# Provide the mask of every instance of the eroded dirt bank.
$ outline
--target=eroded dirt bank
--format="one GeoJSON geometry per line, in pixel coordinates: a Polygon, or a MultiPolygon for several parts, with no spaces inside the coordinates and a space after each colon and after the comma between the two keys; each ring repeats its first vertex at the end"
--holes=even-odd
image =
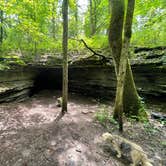
{"type": "MultiPolygon", "coordinates": [[[[107,130],[98,123],[94,121],[94,114],[102,107],[97,101],[91,98],[74,94],[70,95],[68,112],[57,125],[53,122],[57,114],[60,110],[60,108],[56,107],[56,98],[60,96],[59,92],[44,91],[39,94],[34,96],[30,99],[21,103],[17,103],[0,104],[0,166],[105,166],[109,165],[114,166],[123,165],[114,158],[106,155],[102,151],[95,143],[98,138],[107,130]]],[[[166,154],[165,146],[164,142],[166,139],[165,126],[155,121],[155,126],[152,128],[144,128],[142,124],[133,124],[125,123],[125,131],[124,136],[140,144],[148,154],[150,158],[157,156],[162,160],[166,154]]],[[[117,132],[117,126],[110,124],[109,130],[113,132],[117,132]]],[[[112,110],[112,103],[108,104],[107,109],[112,110]]]]}

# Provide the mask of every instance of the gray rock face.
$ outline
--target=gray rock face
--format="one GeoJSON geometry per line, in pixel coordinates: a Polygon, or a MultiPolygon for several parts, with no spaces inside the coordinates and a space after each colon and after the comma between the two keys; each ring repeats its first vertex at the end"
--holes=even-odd
{"type": "MultiPolygon", "coordinates": [[[[55,64],[54,66],[44,65],[34,65],[29,68],[20,68],[16,70],[12,70],[4,71],[0,72],[0,102],[7,102],[15,100],[22,100],[27,98],[32,88],[39,90],[46,89],[61,89],[62,83],[62,69],[60,65],[55,64]]],[[[115,96],[116,86],[116,79],[113,64],[111,61],[105,62],[97,58],[83,58],[75,61],[69,64],[69,91],[94,96],[96,97],[110,99],[110,97],[115,96]]],[[[140,94],[145,95],[159,96],[163,98],[166,97],[166,66],[165,60],[166,54],[165,50],[159,51],[144,52],[142,51],[136,53],[141,55],[139,57],[137,54],[137,59],[131,61],[134,78],[138,90],[140,94]]]]}
{"type": "Polygon", "coordinates": [[[34,82],[35,72],[20,68],[20,69],[4,71],[0,73],[0,103],[4,102],[8,102],[16,100],[21,101],[26,99],[29,95],[30,91],[34,84],[34,82]]]}
{"type": "Polygon", "coordinates": [[[81,67],[77,66],[79,67],[73,67],[69,68],[69,89],[72,91],[86,94],[105,98],[113,96],[115,93],[116,83],[116,79],[113,67],[91,66],[93,67],[81,67]]]}
{"type": "MultiPolygon", "coordinates": [[[[84,93],[87,94],[93,95],[105,98],[108,98],[115,95],[116,85],[116,79],[113,67],[108,67],[94,66],[92,67],[86,67],[82,68],[78,67],[71,67],[69,70],[69,86],[71,90],[71,91],[84,93]]],[[[166,70],[158,67],[154,67],[149,65],[142,66],[144,65],[134,65],[133,67],[132,65],[133,71],[134,79],[136,83],[136,86],[139,92],[143,95],[162,96],[166,96],[166,70]]]]}
{"type": "MultiPolygon", "coordinates": [[[[69,86],[72,91],[84,93],[101,97],[108,98],[115,95],[116,85],[116,79],[114,70],[113,63],[105,64],[100,60],[88,59],[83,59],[73,63],[69,68],[69,86]]],[[[144,95],[148,95],[164,97],[166,96],[166,65],[165,61],[166,57],[166,50],[164,48],[160,50],[156,49],[152,49],[147,51],[144,49],[139,50],[135,53],[137,58],[131,61],[131,65],[136,86],[140,94],[144,95]]]]}

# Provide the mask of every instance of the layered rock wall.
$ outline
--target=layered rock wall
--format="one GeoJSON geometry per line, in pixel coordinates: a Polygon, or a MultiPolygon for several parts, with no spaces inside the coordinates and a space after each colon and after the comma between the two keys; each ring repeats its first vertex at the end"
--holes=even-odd
{"type": "Polygon", "coordinates": [[[8,102],[16,100],[21,101],[26,99],[30,94],[30,92],[34,85],[34,80],[36,75],[34,70],[30,70],[21,68],[16,68],[18,69],[12,70],[2,71],[0,74],[0,103],[4,102],[8,102]]]}
{"type": "MultiPolygon", "coordinates": [[[[0,72],[0,103],[5,102],[16,100],[22,100],[27,98],[31,93],[35,93],[43,89],[62,89],[62,69],[61,65],[56,64],[51,66],[42,64],[43,65],[39,65],[35,64],[30,67],[19,68],[0,72]]],[[[105,62],[100,59],[93,58],[83,58],[76,61],[69,65],[69,91],[93,96],[101,98],[109,98],[115,95],[116,87],[116,79],[113,64],[109,61],[105,62]]],[[[142,96],[148,95],[160,97],[166,97],[166,51],[164,50],[148,52],[141,51],[139,50],[136,54],[140,53],[140,56],[137,55],[137,59],[131,61],[133,73],[137,88],[139,92],[142,96]]]]}

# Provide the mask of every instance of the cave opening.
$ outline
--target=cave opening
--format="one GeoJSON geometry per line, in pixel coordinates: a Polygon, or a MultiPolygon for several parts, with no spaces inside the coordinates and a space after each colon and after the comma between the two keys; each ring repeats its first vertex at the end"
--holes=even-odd
{"type": "Polygon", "coordinates": [[[37,93],[38,93],[43,90],[61,90],[62,88],[62,68],[55,68],[53,69],[38,69],[38,71],[35,78],[34,79],[34,85],[31,92],[30,96],[32,96],[37,93]]]}
{"type": "MultiPolygon", "coordinates": [[[[80,94],[86,96],[93,97],[100,100],[104,100],[113,101],[115,97],[116,85],[115,75],[111,74],[109,69],[107,69],[107,70],[103,68],[99,70],[96,68],[71,68],[70,66],[69,71],[69,92],[80,94]]],[[[34,85],[30,93],[30,97],[41,91],[44,90],[62,91],[62,69],[61,67],[57,67],[55,68],[35,68],[36,72],[34,80],[34,85]]],[[[136,79],[136,84],[138,84],[138,87],[141,87],[141,91],[139,91],[139,93],[143,100],[144,101],[148,103],[152,103],[158,105],[163,105],[164,102],[165,104],[166,98],[165,94],[161,93],[159,92],[161,91],[152,91],[145,86],[145,89],[141,83],[140,85],[140,80],[136,79]]],[[[143,77],[141,79],[143,78],[147,80],[149,80],[143,77]]]]}

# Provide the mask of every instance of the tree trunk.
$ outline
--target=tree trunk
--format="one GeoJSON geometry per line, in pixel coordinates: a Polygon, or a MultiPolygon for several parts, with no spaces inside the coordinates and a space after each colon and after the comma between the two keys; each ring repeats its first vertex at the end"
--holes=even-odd
{"type": "Polygon", "coordinates": [[[127,66],[125,82],[124,95],[124,100],[123,98],[124,106],[124,113],[128,116],[138,116],[140,107],[141,107],[140,98],[137,92],[135,84],[133,77],[133,76],[130,64],[129,59],[127,59],[127,66]]]}
{"type": "Polygon", "coordinates": [[[0,24],[1,22],[0,31],[0,46],[2,44],[3,40],[3,10],[0,10],[0,24]]]}
{"type": "Polygon", "coordinates": [[[63,14],[63,46],[62,44],[63,50],[63,86],[62,99],[63,97],[62,102],[62,112],[64,115],[66,111],[67,113],[67,109],[68,93],[68,58],[67,54],[68,50],[68,0],[63,0],[62,12],[63,14]]]}
{"type": "MultiPolygon", "coordinates": [[[[130,56],[127,56],[127,66],[126,77],[125,82],[124,99],[123,98],[124,106],[124,113],[129,116],[137,116],[139,115],[139,111],[141,107],[140,97],[139,96],[136,89],[135,83],[134,81],[132,72],[129,59],[128,58],[130,56]]],[[[134,9],[135,4],[135,0],[128,0],[127,12],[126,16],[126,20],[124,30],[124,42],[127,43],[128,43],[127,53],[129,54],[130,39],[131,39],[132,31],[132,24],[134,9]]]]}
{"type": "Polygon", "coordinates": [[[120,56],[119,71],[117,77],[117,85],[116,96],[114,110],[114,116],[117,120],[118,118],[119,124],[119,131],[123,132],[123,116],[124,102],[123,104],[124,98],[124,88],[126,75],[126,71],[127,57],[126,59],[127,55],[127,51],[126,53],[128,47],[127,43],[125,43],[123,48],[122,51],[121,58],[120,56]]]}
{"type": "Polygon", "coordinates": [[[116,115],[116,117],[114,116],[119,122],[119,130],[122,131],[123,131],[123,95],[124,85],[126,70],[126,60],[124,52],[123,51],[121,55],[122,47],[122,33],[123,29],[124,13],[124,0],[111,0],[111,9],[112,13],[110,27],[109,40],[114,61],[116,74],[117,76],[117,83],[116,96],[114,110],[114,115],[116,115]]]}
{"type": "Polygon", "coordinates": [[[124,13],[124,0],[110,0],[111,6],[111,17],[110,24],[109,39],[111,50],[112,55],[113,57],[115,68],[116,75],[118,75],[119,69],[120,58],[121,54],[122,46],[122,33],[123,29],[124,13]]]}
{"type": "Polygon", "coordinates": [[[124,27],[124,34],[123,47],[122,44],[123,24],[124,12],[124,0],[111,0],[111,7],[112,15],[110,27],[109,41],[110,41],[111,50],[113,57],[115,65],[115,69],[117,77],[117,87],[115,103],[114,112],[114,118],[118,119],[119,121],[119,128],[122,132],[123,128],[123,113],[124,113],[128,116],[133,115],[138,116],[139,112],[139,110],[141,107],[139,96],[137,92],[133,78],[132,72],[130,64],[129,59],[128,59],[130,42],[132,31],[131,32],[132,27],[132,23],[134,8],[135,0],[128,0],[128,4],[127,9],[125,22],[124,27]]]}
{"type": "Polygon", "coordinates": [[[96,30],[96,26],[95,13],[95,6],[93,6],[93,0],[89,0],[90,6],[90,36],[93,36],[95,34],[96,30]]]}
{"type": "Polygon", "coordinates": [[[78,0],[76,0],[76,7],[74,15],[75,19],[75,24],[76,22],[75,26],[76,24],[75,28],[75,31],[74,36],[77,37],[78,35],[79,29],[78,16],[78,0]]]}
{"type": "Polygon", "coordinates": [[[56,34],[55,36],[56,31],[56,27],[55,26],[56,21],[55,18],[56,20],[55,15],[56,10],[55,3],[56,2],[52,2],[52,37],[55,41],[56,37],[56,34]]]}

